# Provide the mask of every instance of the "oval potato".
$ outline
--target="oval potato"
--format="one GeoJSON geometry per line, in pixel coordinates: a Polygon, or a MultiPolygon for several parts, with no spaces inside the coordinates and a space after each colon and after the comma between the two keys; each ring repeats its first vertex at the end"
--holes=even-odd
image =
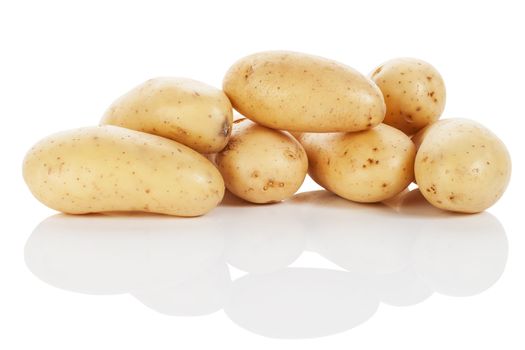
{"type": "Polygon", "coordinates": [[[139,211],[159,213],[180,216],[197,216],[208,212],[220,202],[224,193],[224,184],[220,173],[206,158],[189,148],[174,141],[157,136],[114,126],[100,126],[77,129],[54,134],[40,141],[27,153],[23,165],[24,179],[35,197],[50,208],[67,213],[74,214],[114,211],[139,211]]]}
{"type": "Polygon", "coordinates": [[[411,140],[402,132],[385,124],[381,124],[374,129],[353,133],[327,133],[323,134],[307,133],[297,135],[298,139],[305,149],[309,160],[309,174],[317,183],[326,189],[346,199],[358,202],[378,202],[392,197],[404,190],[413,179],[413,168],[415,153],[415,147],[411,140]]]}
{"type": "Polygon", "coordinates": [[[149,80],[133,89],[115,101],[106,112],[101,121],[102,125],[114,125],[162,136],[179,142],[201,153],[212,153],[220,151],[227,144],[231,130],[232,118],[232,106],[225,94],[220,90],[203,83],[194,80],[183,78],[173,78],[164,77],[149,80]]]}
{"type": "Polygon", "coordinates": [[[422,194],[431,204],[439,208],[456,212],[473,213],[480,212],[492,206],[503,194],[510,180],[511,168],[510,156],[503,142],[495,135],[479,123],[465,119],[445,119],[437,122],[424,129],[414,137],[414,142],[419,146],[415,162],[415,177],[422,194]]]}
{"type": "Polygon", "coordinates": [[[384,123],[399,129],[409,135],[416,133],[421,129],[439,119],[444,109],[446,100],[446,91],[443,79],[438,71],[431,65],[424,61],[412,58],[397,58],[386,62],[374,70],[371,75],[372,79],[382,91],[386,105],[386,114],[384,123]]]}
{"type": "Polygon", "coordinates": [[[250,202],[257,203],[265,203],[281,201],[292,196],[299,188],[303,182],[307,172],[308,162],[305,151],[296,139],[286,132],[270,129],[252,122],[244,118],[234,122],[232,135],[230,141],[224,150],[217,154],[216,163],[224,179],[227,189],[237,196],[250,202]]]}
{"type": "Polygon", "coordinates": [[[230,99],[235,109],[248,118],[262,125],[272,128],[291,131],[321,132],[356,131],[374,127],[385,118],[385,105],[380,91],[373,82],[355,70],[343,64],[320,57],[295,52],[277,51],[269,51],[255,54],[245,57],[234,64],[227,73],[223,82],[223,89],[230,99]]]}

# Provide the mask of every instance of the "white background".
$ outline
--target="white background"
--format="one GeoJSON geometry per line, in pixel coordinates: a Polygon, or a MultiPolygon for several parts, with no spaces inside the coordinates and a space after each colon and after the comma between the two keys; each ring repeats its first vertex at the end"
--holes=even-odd
{"type": "MultiPolygon", "coordinates": [[[[523,332],[525,308],[525,237],[521,219],[523,203],[523,152],[525,145],[523,130],[524,39],[525,27],[520,1],[311,1],[145,1],[1,1],[0,3],[0,112],[4,134],[0,137],[2,157],[2,232],[0,238],[0,349],[136,349],[211,348],[268,349],[319,348],[394,349],[525,349],[523,332]],[[186,76],[220,87],[223,74],[237,58],[266,49],[282,49],[300,51],[336,59],[366,73],[385,60],[400,56],[412,56],[429,61],[443,74],[447,87],[447,106],[443,117],[461,117],[475,119],[493,130],[507,145],[513,158],[513,177],[506,194],[489,212],[503,225],[508,243],[508,259],[502,277],[491,287],[475,296],[460,298],[437,293],[415,306],[397,307],[382,303],[373,317],[353,329],[326,337],[298,340],[280,340],[257,335],[235,324],[221,311],[198,317],[167,316],[146,307],[129,294],[93,296],[57,288],[32,275],[24,260],[24,247],[35,227],[53,213],[35,200],[24,185],[21,174],[21,163],[24,155],[34,142],[54,131],[95,124],[112,100],[140,82],[155,76],[186,76]]],[[[293,266],[336,268],[316,253],[302,254],[293,266]]],[[[353,219],[357,227],[366,231],[367,223],[359,220],[381,221],[370,213],[353,219]]],[[[334,228],[327,215],[326,227],[320,222],[318,232],[334,228]]],[[[266,212],[250,217],[255,222],[268,220],[266,212]]],[[[403,231],[403,227],[385,226],[384,231],[403,231]]],[[[232,279],[244,274],[232,267],[232,279]]],[[[309,181],[302,190],[318,188],[309,181]]]]}

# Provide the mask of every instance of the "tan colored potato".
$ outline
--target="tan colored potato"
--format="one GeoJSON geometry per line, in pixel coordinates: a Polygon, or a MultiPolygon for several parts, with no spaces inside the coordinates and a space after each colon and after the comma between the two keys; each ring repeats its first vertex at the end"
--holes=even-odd
{"type": "Polygon", "coordinates": [[[421,60],[410,58],[397,58],[389,61],[378,67],[371,75],[372,79],[382,91],[386,105],[386,114],[384,123],[399,129],[409,135],[414,134],[424,127],[438,120],[444,110],[446,97],[445,85],[440,73],[428,63],[421,60]]]}
{"type": "Polygon", "coordinates": [[[307,133],[298,135],[298,139],[304,147],[307,153],[309,161],[309,174],[317,183],[326,189],[346,199],[358,202],[378,202],[390,198],[404,190],[413,179],[413,168],[415,153],[415,146],[404,133],[387,125],[381,124],[374,129],[353,133],[329,133],[323,134],[307,133]]]}
{"type": "Polygon", "coordinates": [[[272,128],[291,131],[322,132],[357,131],[374,127],[384,119],[385,105],[380,91],[375,84],[355,70],[343,64],[323,58],[294,52],[278,51],[270,51],[247,56],[234,64],[227,73],[223,82],[223,88],[237,110],[245,116],[262,125],[272,128]]]}
{"type": "Polygon", "coordinates": [[[437,122],[421,131],[413,139],[419,147],[415,162],[415,178],[424,197],[433,205],[439,208],[452,211],[470,213],[480,212],[492,206],[503,194],[510,180],[511,168],[511,162],[509,154],[505,146],[499,138],[479,123],[465,119],[445,119],[437,122]]]}
{"type": "Polygon", "coordinates": [[[149,80],[133,89],[118,99],[109,107],[100,123],[104,125],[109,124],[166,137],[181,143],[201,153],[213,153],[222,150],[228,141],[231,130],[232,118],[232,107],[226,95],[220,90],[200,82],[183,78],[158,78],[149,80]]]}
{"type": "Polygon", "coordinates": [[[292,136],[285,132],[271,129],[256,124],[246,119],[239,119],[234,122],[232,136],[229,143],[223,151],[217,154],[216,163],[224,179],[227,189],[239,197],[254,203],[265,203],[281,201],[292,196],[299,188],[303,182],[307,172],[308,162],[304,149],[292,136]]]}
{"type": "Polygon", "coordinates": [[[27,153],[23,166],[24,179],[34,196],[50,208],[67,213],[78,214],[113,211],[142,211],[181,216],[198,216],[210,211],[221,201],[224,193],[224,183],[217,169],[203,156],[189,148],[174,141],[165,138],[115,126],[100,126],[71,130],[55,134],[40,141],[27,153]]]}

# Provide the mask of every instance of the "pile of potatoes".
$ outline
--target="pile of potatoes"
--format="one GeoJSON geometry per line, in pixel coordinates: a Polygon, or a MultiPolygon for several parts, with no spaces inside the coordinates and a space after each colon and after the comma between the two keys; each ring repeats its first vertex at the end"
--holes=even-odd
{"type": "Polygon", "coordinates": [[[424,61],[408,58],[393,59],[381,65],[367,77],[341,63],[315,56],[293,52],[272,51],[255,54],[238,60],[226,73],[221,90],[193,80],[180,78],[156,78],[139,85],[116,100],[103,115],[100,125],[57,133],[38,142],[26,155],[23,167],[24,179],[35,197],[48,206],[62,212],[76,214],[113,211],[140,211],[182,216],[200,216],[221,203],[226,188],[235,195],[253,203],[279,202],[292,196],[301,186],[307,173],[321,186],[345,199],[366,203],[384,201],[400,193],[414,180],[423,195],[433,206],[450,211],[473,213],[485,210],[501,197],[509,181],[511,170],[510,157],[503,143],[490,131],[476,122],[465,119],[439,119],[444,109],[446,96],[444,81],[436,69],[424,61]],[[232,107],[241,114],[234,117],[232,107]]]}

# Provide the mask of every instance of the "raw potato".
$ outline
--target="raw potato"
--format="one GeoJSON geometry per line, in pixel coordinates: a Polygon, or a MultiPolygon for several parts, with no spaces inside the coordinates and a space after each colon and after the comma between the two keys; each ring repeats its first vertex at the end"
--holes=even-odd
{"type": "Polygon", "coordinates": [[[319,57],[294,52],[278,51],[269,51],[255,54],[244,58],[235,63],[226,74],[223,83],[223,88],[237,110],[245,116],[262,125],[272,128],[293,131],[316,132],[357,131],[371,128],[381,123],[385,115],[385,105],[380,91],[375,84],[355,70],[343,64],[319,57]]]}
{"type": "Polygon", "coordinates": [[[32,193],[44,204],[58,211],[74,214],[114,211],[142,211],[181,216],[198,216],[210,211],[220,202],[224,194],[224,183],[219,172],[206,158],[189,148],[174,141],[157,136],[113,126],[100,126],[72,130],[59,133],[44,139],[35,145],[26,155],[23,166],[24,178],[32,193]]]}
{"type": "Polygon", "coordinates": [[[384,123],[399,129],[409,135],[414,134],[424,127],[438,120],[444,110],[446,97],[445,85],[441,76],[437,70],[428,63],[421,60],[410,58],[397,58],[389,61],[378,67],[371,75],[372,79],[382,91],[386,105],[386,114],[384,123]]]}
{"type": "Polygon", "coordinates": [[[330,133],[322,134],[308,133],[296,135],[305,149],[309,160],[309,174],[317,183],[332,192],[346,199],[358,202],[378,202],[390,198],[404,190],[413,179],[413,168],[415,153],[415,147],[410,138],[397,129],[381,123],[375,129],[353,133],[330,133]]]}
{"type": "Polygon", "coordinates": [[[120,126],[161,136],[177,141],[201,153],[213,153],[222,150],[228,142],[232,123],[232,106],[225,94],[220,90],[200,82],[183,78],[158,78],[149,80],[133,89],[114,102],[106,112],[100,123],[120,126]]]}
{"type": "Polygon", "coordinates": [[[234,122],[232,136],[226,148],[217,155],[216,162],[219,170],[223,176],[227,189],[239,197],[254,203],[265,203],[281,201],[292,196],[299,188],[303,182],[307,172],[308,162],[304,149],[292,136],[285,132],[271,129],[256,124],[246,119],[239,119],[234,122]]]}
{"type": "Polygon", "coordinates": [[[438,122],[423,130],[414,137],[414,142],[419,146],[415,163],[415,176],[422,194],[431,204],[439,208],[452,211],[470,213],[480,212],[490,207],[502,196],[510,180],[511,168],[511,162],[509,154],[505,146],[499,138],[479,123],[465,119],[447,119],[438,122]]]}

